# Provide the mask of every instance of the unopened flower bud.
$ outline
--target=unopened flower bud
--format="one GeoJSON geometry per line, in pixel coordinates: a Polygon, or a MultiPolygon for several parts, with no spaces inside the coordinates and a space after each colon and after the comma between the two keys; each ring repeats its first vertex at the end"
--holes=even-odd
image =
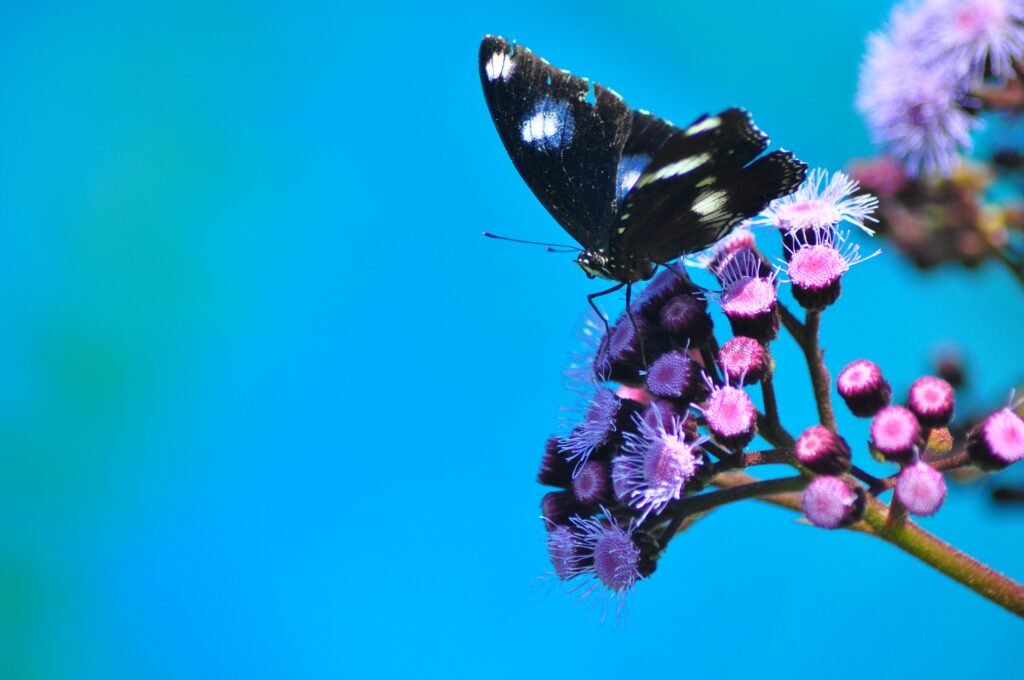
{"type": "Polygon", "coordinates": [[[953,387],[946,381],[940,378],[931,376],[925,376],[915,381],[909,391],[908,407],[914,412],[923,427],[944,427],[950,422],[953,416],[955,400],[953,387]]]}
{"type": "Polygon", "coordinates": [[[942,504],[946,497],[947,489],[943,475],[924,461],[919,461],[904,467],[899,474],[895,490],[895,495],[910,514],[918,516],[928,516],[934,514],[942,504]]]}
{"type": "Polygon", "coordinates": [[[876,451],[886,460],[903,463],[913,460],[915,453],[915,447],[921,443],[921,426],[913,412],[903,407],[897,406],[889,406],[878,412],[872,421],[870,428],[871,442],[876,451]]]}
{"type": "Polygon", "coordinates": [[[870,417],[889,404],[891,397],[891,389],[889,384],[884,378],[879,367],[873,362],[861,359],[853,362],[846,366],[839,375],[837,381],[837,387],[838,391],[853,414],[860,417],[870,417]]]}
{"type": "Polygon", "coordinates": [[[837,434],[824,426],[816,425],[805,430],[799,437],[794,446],[794,455],[801,463],[814,472],[821,474],[836,474],[849,470],[851,463],[851,451],[845,440],[837,434]]]}
{"type": "Polygon", "coordinates": [[[998,470],[1024,458],[1024,420],[1009,408],[1004,408],[990,415],[970,432],[968,436],[966,449],[972,461],[981,468],[987,470],[998,470]]]}
{"type": "Polygon", "coordinates": [[[646,378],[647,389],[650,394],[660,398],[687,401],[692,401],[701,388],[701,369],[689,356],[685,351],[671,351],[662,355],[650,366],[646,378]]]}
{"type": "Polygon", "coordinates": [[[858,520],[863,514],[865,499],[863,489],[849,483],[840,477],[828,476],[820,476],[813,479],[802,494],[802,505],[806,518],[816,526],[828,529],[835,529],[849,525],[858,520]]]}
{"type": "Polygon", "coordinates": [[[768,356],[760,342],[753,338],[742,336],[738,336],[729,340],[721,347],[718,359],[729,383],[747,385],[756,383],[764,376],[768,369],[768,356]]]}

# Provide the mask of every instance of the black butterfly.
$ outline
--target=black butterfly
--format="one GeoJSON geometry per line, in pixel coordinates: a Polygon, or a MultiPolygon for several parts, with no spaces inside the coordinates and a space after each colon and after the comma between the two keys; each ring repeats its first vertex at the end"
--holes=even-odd
{"type": "Polygon", "coordinates": [[[617,93],[596,83],[588,101],[589,81],[556,68],[521,45],[517,46],[500,37],[486,36],[480,45],[479,66],[484,94],[498,133],[521,176],[549,212],[583,248],[576,260],[590,278],[599,277],[618,282],[613,288],[588,296],[592,299],[627,286],[627,310],[630,284],[651,278],[658,266],[712,245],[740,221],[758,213],[772,200],[790,193],[804,180],[807,166],[787,151],[775,151],[758,158],[770,141],[744,109],[732,108],[713,116],[703,115],[683,130],[642,110],[631,109],[617,93]]]}

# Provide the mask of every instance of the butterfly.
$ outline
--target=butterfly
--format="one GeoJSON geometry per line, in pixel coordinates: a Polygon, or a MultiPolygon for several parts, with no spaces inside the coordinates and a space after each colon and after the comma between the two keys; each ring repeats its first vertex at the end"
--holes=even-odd
{"type": "Polygon", "coordinates": [[[742,220],[754,216],[775,199],[793,192],[805,179],[807,165],[781,149],[761,156],[770,141],[744,109],[731,108],[714,115],[703,115],[683,129],[644,110],[632,109],[612,90],[558,69],[526,48],[496,36],[485,36],[479,49],[479,69],[484,95],[497,131],[522,178],[551,215],[581,247],[576,262],[590,278],[598,277],[616,282],[616,286],[587,297],[596,310],[593,299],[627,286],[627,311],[631,284],[651,278],[658,267],[714,244],[742,220]]]}

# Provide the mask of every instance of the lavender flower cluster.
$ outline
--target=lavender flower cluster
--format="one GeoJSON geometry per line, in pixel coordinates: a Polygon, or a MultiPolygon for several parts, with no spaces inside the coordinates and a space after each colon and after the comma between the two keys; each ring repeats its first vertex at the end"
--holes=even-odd
{"type": "Polygon", "coordinates": [[[1018,189],[1024,158],[1017,127],[1024,103],[1024,0],[907,0],[896,5],[885,30],[870,36],[861,70],[856,103],[882,155],[853,165],[852,175],[881,199],[878,227],[918,268],[925,269],[950,261],[972,268],[991,258],[1000,262],[1024,285],[1024,210],[1018,189]],[[986,154],[963,161],[973,145],[974,132],[991,123],[986,154]]]}
{"type": "Polygon", "coordinates": [[[721,290],[711,293],[698,288],[677,266],[665,266],[601,338],[580,377],[589,396],[580,419],[567,434],[548,439],[537,479],[553,489],[541,501],[553,574],[585,598],[597,593],[615,602],[618,612],[636,582],[651,575],[670,540],[703,512],[726,502],[802,491],[798,505],[812,525],[832,529],[854,525],[879,494],[895,487],[894,511],[929,516],[941,506],[947,492],[941,470],[970,463],[989,470],[1024,458],[1024,421],[1009,407],[991,415],[969,435],[967,459],[943,457],[951,448],[948,428],[954,407],[952,386],[940,378],[927,376],[913,383],[905,406],[891,405],[892,390],[875,363],[857,360],[838,375],[838,392],[855,415],[872,418],[870,448],[878,458],[901,465],[899,474],[878,480],[852,465],[851,447],[837,431],[831,409],[829,377],[816,344],[821,312],[838,300],[843,275],[863,259],[842,223],[866,230],[878,202],[844,174],[815,170],[798,192],[773,202],[752,224],[772,225],[781,233],[784,255],[774,267],[758,249],[751,229],[741,228],[690,264],[706,267],[717,280],[721,290]],[[822,422],[793,438],[781,424],[772,384],[776,368],[770,347],[784,325],[805,351],[822,422]],[[796,469],[796,477],[765,481],[742,472],[759,464],[784,464],[796,469]],[[720,346],[708,307],[717,303],[732,329],[732,338],[720,346]],[[807,317],[802,323],[779,301],[779,283],[786,283],[807,317]],[[761,451],[746,451],[757,435],[777,448],[761,451]],[[747,389],[761,385],[763,411],[756,406],[747,389]]]}
{"type": "Polygon", "coordinates": [[[982,103],[978,96],[988,83],[1004,83],[1017,77],[1018,63],[1024,55],[1024,0],[911,0],[895,6],[888,29],[869,38],[867,55],[861,70],[856,104],[867,122],[874,141],[902,164],[910,177],[925,174],[950,175],[959,164],[961,154],[971,148],[971,133],[979,126],[976,115],[982,103]]]}

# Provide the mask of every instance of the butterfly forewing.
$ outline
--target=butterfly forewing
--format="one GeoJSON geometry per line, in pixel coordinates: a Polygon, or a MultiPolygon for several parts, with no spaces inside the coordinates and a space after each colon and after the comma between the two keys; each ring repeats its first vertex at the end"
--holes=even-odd
{"type": "Polygon", "coordinates": [[[732,108],[713,116],[703,116],[683,130],[642,110],[631,110],[617,94],[597,84],[590,95],[589,82],[558,69],[521,46],[514,46],[502,38],[487,36],[480,46],[479,69],[485,97],[497,130],[519,173],[549,212],[585,250],[577,260],[588,273],[628,284],[649,277],[655,266],[712,245],[737,223],[760,212],[770,201],[793,191],[803,181],[807,166],[787,152],[775,151],[759,158],[768,145],[768,137],[759,130],[745,110],[732,108]]]}
{"type": "Polygon", "coordinates": [[[592,103],[587,101],[588,82],[554,67],[525,48],[512,45],[502,38],[489,36],[482,41],[479,56],[479,69],[485,97],[498,132],[519,173],[544,206],[572,237],[587,249],[607,247],[609,225],[613,220],[621,192],[617,190],[619,161],[629,133],[631,112],[621,98],[605,88],[595,85],[592,103]]]}

